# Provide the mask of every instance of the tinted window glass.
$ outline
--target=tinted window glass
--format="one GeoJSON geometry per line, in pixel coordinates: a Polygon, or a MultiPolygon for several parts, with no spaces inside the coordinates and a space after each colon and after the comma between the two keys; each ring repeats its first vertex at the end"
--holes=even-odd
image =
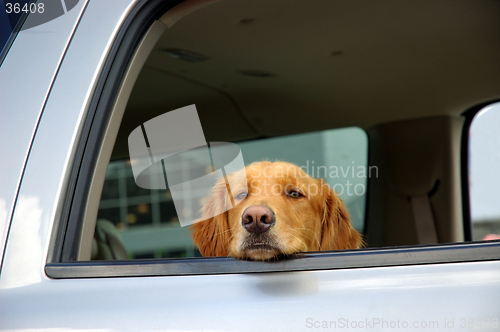
{"type": "MultiPolygon", "coordinates": [[[[11,1],[0,0],[0,65],[9,47],[9,40],[11,41],[14,36],[12,32],[16,33],[16,28],[19,29],[18,25],[27,14],[21,10],[13,10],[11,1]]],[[[15,2],[20,5],[20,8],[22,8],[32,0],[20,0],[15,2]]]]}

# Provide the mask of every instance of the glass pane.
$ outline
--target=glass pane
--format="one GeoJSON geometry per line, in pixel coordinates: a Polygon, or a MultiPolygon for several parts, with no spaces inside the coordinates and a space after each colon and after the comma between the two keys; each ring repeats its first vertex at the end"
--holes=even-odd
{"type": "Polygon", "coordinates": [[[498,189],[500,186],[500,177],[498,173],[500,169],[500,103],[496,103],[487,107],[478,113],[471,124],[470,133],[470,146],[469,165],[470,169],[469,178],[471,215],[474,240],[485,240],[500,239],[500,209],[498,189]]]}
{"type": "MultiPolygon", "coordinates": [[[[364,225],[367,178],[370,172],[367,168],[367,152],[368,146],[366,133],[360,128],[353,127],[333,130],[242,142],[237,142],[246,165],[263,160],[274,161],[285,161],[298,165],[313,178],[322,178],[331,186],[344,201],[351,215],[352,225],[362,233],[364,225]]],[[[189,227],[181,227],[170,189],[143,189],[136,185],[131,168],[130,160],[116,160],[109,164],[102,193],[98,219],[106,219],[114,223],[119,230],[130,259],[196,257],[201,254],[193,244],[189,227]]]]}

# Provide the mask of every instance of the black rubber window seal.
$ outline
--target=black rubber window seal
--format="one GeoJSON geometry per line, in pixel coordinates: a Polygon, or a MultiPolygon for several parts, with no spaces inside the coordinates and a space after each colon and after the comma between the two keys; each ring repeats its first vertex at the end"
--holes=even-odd
{"type": "Polygon", "coordinates": [[[470,153],[469,149],[470,127],[476,115],[486,107],[497,102],[500,102],[500,99],[498,99],[475,105],[461,114],[465,119],[462,131],[461,144],[461,153],[460,157],[461,163],[461,176],[462,198],[462,203],[464,234],[464,240],[467,242],[473,241],[472,225],[470,201],[469,171],[469,161],[470,153]]]}

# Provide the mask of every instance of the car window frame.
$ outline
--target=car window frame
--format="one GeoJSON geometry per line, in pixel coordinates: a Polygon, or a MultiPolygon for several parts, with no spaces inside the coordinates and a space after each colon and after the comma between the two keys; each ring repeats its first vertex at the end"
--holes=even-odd
{"type": "MultiPolygon", "coordinates": [[[[59,226],[56,233],[55,248],[45,267],[46,274],[53,278],[117,277],[192,275],[298,271],[394,266],[498,260],[500,256],[500,241],[487,241],[483,242],[423,245],[399,247],[371,248],[344,251],[299,253],[291,258],[284,258],[268,262],[241,261],[226,257],[175,259],[134,260],[114,261],[78,261],[78,252],[88,196],[99,153],[115,102],[119,93],[129,65],[142,39],[156,19],[181,1],[141,0],[122,26],[102,71],[100,79],[94,94],[78,145],[65,197],[59,226]]],[[[468,187],[465,187],[468,168],[464,166],[468,159],[468,153],[462,153],[462,199],[468,198],[468,187]]],[[[479,110],[475,112],[468,111],[463,114],[467,119],[471,118],[468,126],[464,126],[462,138],[462,151],[468,147],[468,130],[473,117],[479,110]]],[[[463,200],[464,212],[464,227],[470,227],[469,202],[463,200]]],[[[467,236],[465,241],[470,241],[470,232],[467,236]]]]}
{"type": "Polygon", "coordinates": [[[85,212],[87,199],[100,148],[105,135],[116,98],[119,93],[130,63],[135,55],[137,48],[153,23],[167,11],[183,0],[176,0],[165,1],[159,0],[141,0],[136,5],[125,20],[119,31],[112,47],[104,64],[88,110],[87,117],[83,123],[82,133],[77,144],[74,161],[70,171],[69,181],[63,201],[60,221],[55,235],[54,246],[49,262],[67,262],[76,261],[85,212]]]}

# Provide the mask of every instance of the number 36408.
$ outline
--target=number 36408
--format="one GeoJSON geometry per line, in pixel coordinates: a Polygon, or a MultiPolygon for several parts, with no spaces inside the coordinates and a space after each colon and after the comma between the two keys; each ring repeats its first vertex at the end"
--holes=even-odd
{"type": "Polygon", "coordinates": [[[44,11],[44,3],[39,3],[37,4],[33,3],[29,4],[25,4],[22,6],[18,3],[5,3],[6,11],[7,14],[15,13],[16,14],[21,12],[30,13],[43,13],[44,11]]]}

